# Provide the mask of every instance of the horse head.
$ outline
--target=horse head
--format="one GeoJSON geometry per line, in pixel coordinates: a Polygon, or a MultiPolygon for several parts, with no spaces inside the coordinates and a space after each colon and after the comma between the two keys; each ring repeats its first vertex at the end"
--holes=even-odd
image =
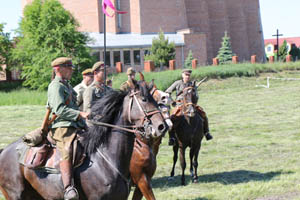
{"type": "Polygon", "coordinates": [[[186,87],[183,91],[183,110],[182,110],[184,115],[188,117],[194,117],[196,112],[195,107],[196,103],[197,105],[198,98],[197,91],[196,82],[193,82],[191,86],[186,87]]]}
{"type": "Polygon", "coordinates": [[[158,104],[159,108],[160,109],[165,120],[169,128],[169,130],[171,130],[173,126],[173,124],[170,118],[170,106],[173,101],[173,99],[169,96],[171,95],[167,93],[157,89],[156,85],[154,84],[154,80],[152,80],[150,84],[150,88],[153,84],[153,86],[150,92],[154,99],[158,104]]]}
{"type": "Polygon", "coordinates": [[[140,128],[142,127],[147,137],[156,137],[163,136],[168,129],[168,125],[166,124],[163,116],[159,108],[157,102],[153,98],[150,92],[153,86],[147,85],[145,81],[138,81],[138,91],[131,91],[124,101],[128,101],[127,108],[128,112],[124,112],[125,117],[130,123],[135,125],[140,128]]]}

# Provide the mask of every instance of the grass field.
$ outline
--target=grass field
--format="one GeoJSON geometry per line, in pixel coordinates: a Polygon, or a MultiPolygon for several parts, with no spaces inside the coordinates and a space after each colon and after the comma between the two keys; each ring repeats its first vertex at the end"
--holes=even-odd
{"type": "MultiPolygon", "coordinates": [[[[239,78],[235,77],[221,80],[211,79],[202,85],[199,92],[200,97],[199,104],[204,108],[208,115],[211,129],[214,139],[208,142],[204,140],[199,156],[199,183],[193,185],[189,176],[189,160],[187,165],[186,176],[187,186],[180,186],[180,167],[178,162],[174,181],[168,181],[172,163],[172,150],[167,144],[168,137],[164,138],[158,157],[158,167],[153,182],[154,192],[158,200],[242,200],[251,199],[263,200],[300,199],[300,81],[292,81],[270,80],[270,88],[254,87],[266,83],[266,76],[300,78],[300,71],[286,71],[280,73],[262,74],[258,77],[239,78]]],[[[44,106],[26,106],[0,106],[0,148],[4,147],[28,131],[40,126],[45,110],[44,106]]]]}

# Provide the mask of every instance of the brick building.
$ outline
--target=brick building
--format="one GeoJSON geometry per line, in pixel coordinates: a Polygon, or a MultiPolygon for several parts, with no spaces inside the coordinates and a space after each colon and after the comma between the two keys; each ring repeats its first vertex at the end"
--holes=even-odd
{"type": "MultiPolygon", "coordinates": [[[[212,63],[212,58],[216,57],[218,51],[225,31],[227,31],[231,39],[233,52],[238,55],[240,61],[250,60],[251,55],[257,55],[258,61],[262,61],[264,57],[264,43],[260,13],[259,0],[157,0],[113,0],[116,7],[120,10],[129,12],[124,15],[117,15],[112,18],[107,18],[107,60],[109,65],[113,66],[118,61],[122,61],[125,65],[130,66],[142,67],[144,55],[151,46],[153,37],[157,37],[157,31],[163,30],[170,41],[174,41],[176,46],[176,58],[177,66],[181,67],[189,51],[192,50],[194,57],[197,58],[201,65],[212,63]]],[[[88,44],[99,58],[103,60],[103,15],[101,7],[101,0],[60,0],[64,7],[68,10],[76,17],[80,24],[80,31],[88,32],[90,36],[94,39],[94,43],[88,44]]],[[[23,7],[33,0],[22,0],[23,7]]]]}

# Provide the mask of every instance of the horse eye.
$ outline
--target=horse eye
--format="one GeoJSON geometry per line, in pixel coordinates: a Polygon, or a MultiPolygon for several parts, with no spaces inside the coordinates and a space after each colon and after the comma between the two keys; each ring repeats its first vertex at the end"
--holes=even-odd
{"type": "Polygon", "coordinates": [[[166,99],[166,96],[164,96],[161,98],[162,100],[166,99]]]}

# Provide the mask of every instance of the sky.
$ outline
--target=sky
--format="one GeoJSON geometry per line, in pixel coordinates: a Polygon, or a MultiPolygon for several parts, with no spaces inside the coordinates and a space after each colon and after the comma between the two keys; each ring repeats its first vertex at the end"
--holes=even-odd
{"type": "MultiPolygon", "coordinates": [[[[272,35],[276,34],[276,30],[279,29],[279,32],[285,37],[300,37],[300,27],[298,22],[300,18],[300,10],[299,12],[300,4],[300,0],[260,0],[261,14],[264,36],[265,39],[276,38],[272,35]]],[[[18,28],[18,24],[20,20],[22,15],[21,4],[21,0],[0,0],[6,2],[1,4],[0,11],[0,23],[6,23],[5,28],[6,32],[13,32],[14,29],[18,28]]]]}

